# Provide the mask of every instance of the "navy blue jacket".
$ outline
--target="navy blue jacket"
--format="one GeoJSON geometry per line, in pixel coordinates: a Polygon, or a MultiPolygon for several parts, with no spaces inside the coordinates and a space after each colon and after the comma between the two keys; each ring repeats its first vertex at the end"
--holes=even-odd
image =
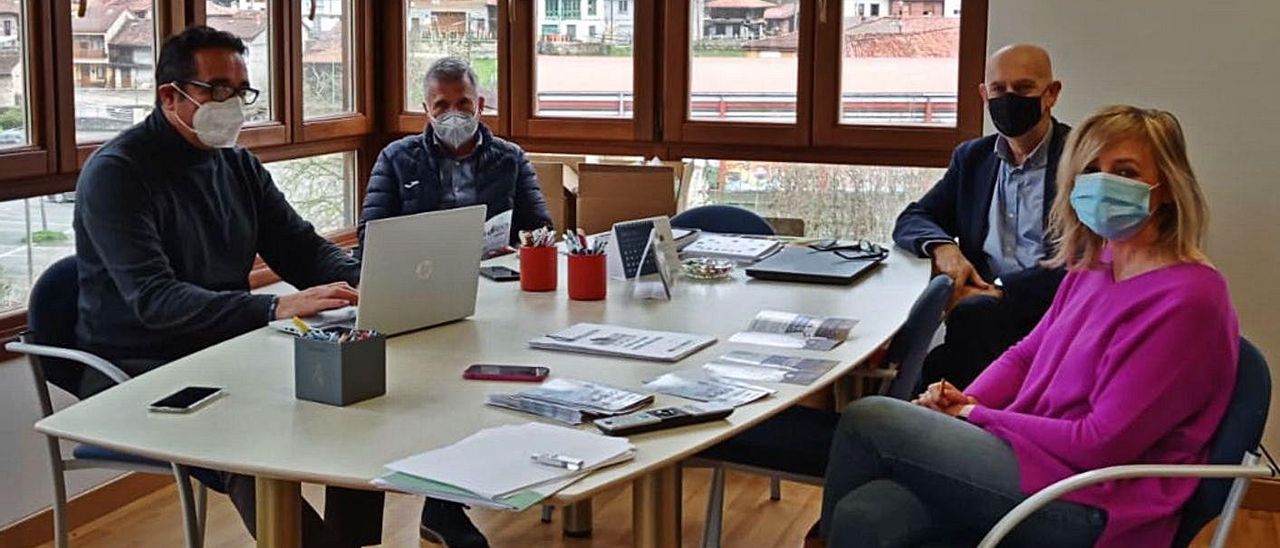
{"type": "MultiPolygon", "coordinates": [[[[995,150],[996,134],[964,142],[956,148],[945,176],[918,201],[910,204],[898,217],[893,234],[895,243],[923,258],[927,256],[921,245],[928,241],[957,239],[962,253],[987,281],[995,279],[982,248],[989,229],[989,213],[1000,162],[995,150]]],[[[1026,296],[1037,302],[1050,303],[1064,274],[1063,269],[1048,269],[1036,266],[1001,278],[1007,296],[1026,296]]],[[[1046,168],[1044,196],[1044,217],[1046,224],[1056,195],[1056,177],[1059,161],[1071,127],[1054,119],[1046,168]]],[[[1053,254],[1053,243],[1045,241],[1046,255],[1053,254]]]]}
{"type": "MultiPolygon", "coordinates": [[[[365,224],[372,220],[439,210],[442,186],[437,159],[447,153],[438,147],[429,126],[424,133],[407,136],[388,145],[380,154],[373,168],[362,210],[359,228],[360,245],[355,256],[361,257],[365,224]]],[[[486,217],[491,217],[512,209],[512,242],[516,240],[518,231],[553,226],[534,168],[518,145],[494,136],[482,123],[479,128],[482,143],[471,153],[476,162],[476,201],[488,207],[486,217]]]]}

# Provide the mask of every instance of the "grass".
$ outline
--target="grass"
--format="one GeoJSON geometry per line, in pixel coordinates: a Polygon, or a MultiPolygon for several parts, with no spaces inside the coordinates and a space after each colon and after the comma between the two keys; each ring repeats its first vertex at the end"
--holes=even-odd
{"type": "Polygon", "coordinates": [[[68,234],[60,231],[46,230],[32,231],[29,242],[36,245],[43,244],[63,242],[69,240],[68,234]]]}

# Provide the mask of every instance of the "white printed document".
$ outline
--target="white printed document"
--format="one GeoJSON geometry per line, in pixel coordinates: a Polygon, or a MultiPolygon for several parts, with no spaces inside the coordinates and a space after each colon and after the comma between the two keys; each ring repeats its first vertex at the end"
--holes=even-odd
{"type": "Polygon", "coordinates": [[[647,388],[662,393],[701,402],[721,404],[732,407],[738,407],[764,398],[776,392],[776,390],[765,388],[714,376],[698,369],[667,373],[644,384],[647,388]]]}
{"type": "Polygon", "coordinates": [[[847,339],[857,320],[834,317],[819,317],[775,311],[762,311],[753,320],[746,331],[740,332],[730,338],[730,342],[798,349],[827,351],[833,349],[847,339]]]}
{"type": "Polygon", "coordinates": [[[704,233],[699,236],[697,240],[683,248],[682,253],[687,257],[722,258],[736,261],[742,263],[750,263],[758,261],[773,254],[783,247],[783,243],[773,239],[704,233]]]}
{"type": "Polygon", "coordinates": [[[751,382],[767,382],[806,385],[811,384],[836,365],[838,361],[736,351],[721,356],[715,360],[703,366],[703,370],[712,376],[751,382]]]}
{"type": "Polygon", "coordinates": [[[601,324],[579,323],[560,331],[528,341],[531,347],[540,349],[557,350],[669,362],[678,361],[716,342],[715,337],[681,333],[635,329],[601,324]]]}
{"type": "Polygon", "coordinates": [[[506,249],[510,244],[510,237],[513,214],[513,210],[507,210],[487,220],[484,224],[484,244],[482,256],[491,257],[506,249]]]}

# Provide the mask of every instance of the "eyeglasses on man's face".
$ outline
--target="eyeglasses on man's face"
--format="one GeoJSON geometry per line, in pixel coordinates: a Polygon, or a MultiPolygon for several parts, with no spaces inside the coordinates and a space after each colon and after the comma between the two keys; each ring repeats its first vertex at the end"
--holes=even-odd
{"type": "Polygon", "coordinates": [[[205,89],[209,94],[212,100],[218,102],[225,101],[233,97],[240,97],[245,105],[252,105],[258,98],[260,91],[254,88],[246,86],[242,87],[234,87],[222,84],[212,84],[196,80],[186,80],[184,83],[205,89]]]}

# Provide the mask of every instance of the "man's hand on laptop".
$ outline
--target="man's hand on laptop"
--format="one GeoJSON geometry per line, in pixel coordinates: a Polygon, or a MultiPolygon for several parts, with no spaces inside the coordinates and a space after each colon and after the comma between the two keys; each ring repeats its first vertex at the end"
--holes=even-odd
{"type": "Polygon", "coordinates": [[[302,317],[311,316],[323,311],[359,304],[359,294],[357,290],[345,282],[337,282],[329,284],[313,287],[291,294],[280,296],[278,302],[276,310],[276,319],[287,319],[295,316],[302,317]]]}

